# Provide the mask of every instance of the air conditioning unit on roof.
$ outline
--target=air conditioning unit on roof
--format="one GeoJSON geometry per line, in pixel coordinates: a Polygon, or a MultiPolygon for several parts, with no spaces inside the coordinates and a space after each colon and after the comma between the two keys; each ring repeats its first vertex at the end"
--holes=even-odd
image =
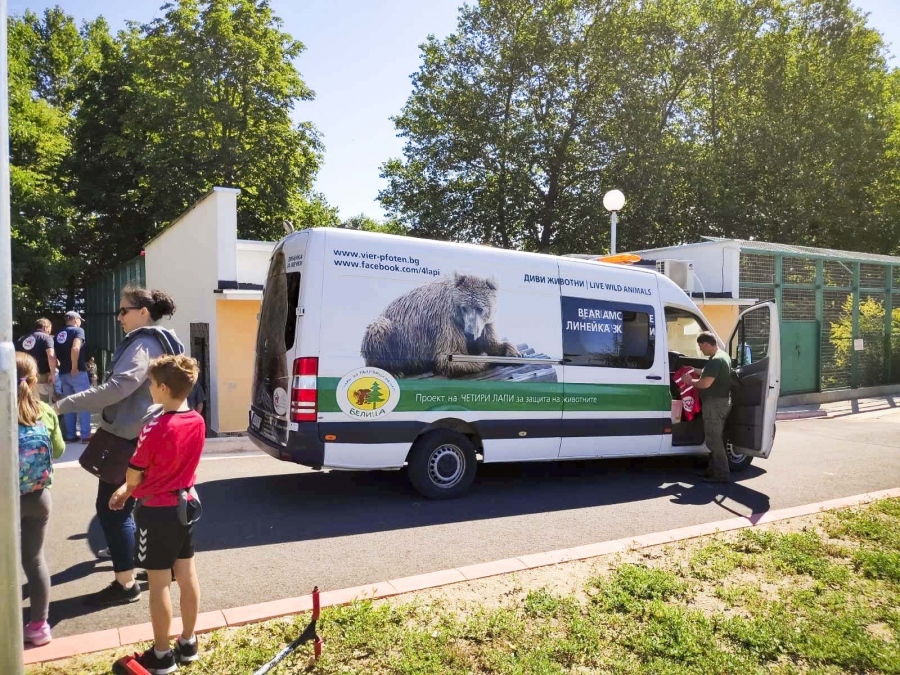
{"type": "Polygon", "coordinates": [[[677,285],[689,295],[693,292],[694,286],[694,279],[693,264],[691,261],[671,259],[656,260],[657,271],[661,274],[671,279],[677,285]]]}

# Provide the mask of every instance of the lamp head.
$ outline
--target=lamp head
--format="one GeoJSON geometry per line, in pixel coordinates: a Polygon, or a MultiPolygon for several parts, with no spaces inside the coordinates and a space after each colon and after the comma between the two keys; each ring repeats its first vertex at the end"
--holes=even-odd
{"type": "Polygon", "coordinates": [[[625,196],[620,190],[615,189],[607,192],[603,198],[603,206],[609,211],[616,212],[622,209],[625,203],[625,196]]]}

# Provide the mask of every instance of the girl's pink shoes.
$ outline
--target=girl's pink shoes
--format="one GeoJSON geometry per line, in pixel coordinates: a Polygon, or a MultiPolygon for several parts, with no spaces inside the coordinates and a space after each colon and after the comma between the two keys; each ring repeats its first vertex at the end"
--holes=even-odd
{"type": "Polygon", "coordinates": [[[32,644],[36,646],[44,645],[50,642],[52,638],[50,627],[47,621],[41,622],[30,622],[25,625],[24,630],[24,641],[32,644]]]}

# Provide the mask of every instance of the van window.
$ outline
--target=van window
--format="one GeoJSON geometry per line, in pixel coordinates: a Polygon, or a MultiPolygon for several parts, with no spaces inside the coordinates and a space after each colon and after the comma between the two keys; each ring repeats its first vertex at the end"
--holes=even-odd
{"type": "Polygon", "coordinates": [[[297,317],[296,309],[299,301],[301,273],[297,272],[291,272],[286,274],[287,297],[287,312],[284,325],[284,345],[285,351],[289,350],[293,347],[296,335],[297,317]]]}
{"type": "Polygon", "coordinates": [[[296,333],[297,319],[296,308],[299,303],[301,272],[286,272],[284,252],[278,249],[273,257],[267,278],[260,312],[256,348],[256,362],[254,371],[253,404],[266,412],[275,412],[273,396],[276,388],[289,389],[289,369],[287,352],[292,348],[297,337],[296,333]]]}
{"type": "Polygon", "coordinates": [[[732,340],[729,349],[734,363],[741,367],[755,363],[768,357],[769,347],[770,321],[770,314],[766,311],[752,311],[740,320],[737,334],[732,336],[732,340]]]}
{"type": "Polygon", "coordinates": [[[704,322],[693,314],[684,310],[666,307],[665,312],[668,350],[691,357],[703,357],[697,344],[697,336],[708,329],[704,322]]]}
{"type": "Polygon", "coordinates": [[[648,369],[653,366],[655,353],[655,324],[654,309],[650,306],[585,299],[563,296],[561,300],[562,306],[562,324],[564,363],[568,365],[634,369],[648,369]]]}

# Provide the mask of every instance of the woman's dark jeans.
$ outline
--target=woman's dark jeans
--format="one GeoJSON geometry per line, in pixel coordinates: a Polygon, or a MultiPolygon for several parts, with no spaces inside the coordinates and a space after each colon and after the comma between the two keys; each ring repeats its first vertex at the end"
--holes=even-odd
{"type": "Polygon", "coordinates": [[[115,485],[99,480],[96,504],[97,516],[104,533],[111,556],[115,573],[133,570],[135,566],[135,525],[133,515],[136,499],[128,498],[122,510],[110,510],[109,505],[110,498],[120,485],[115,485]]]}

